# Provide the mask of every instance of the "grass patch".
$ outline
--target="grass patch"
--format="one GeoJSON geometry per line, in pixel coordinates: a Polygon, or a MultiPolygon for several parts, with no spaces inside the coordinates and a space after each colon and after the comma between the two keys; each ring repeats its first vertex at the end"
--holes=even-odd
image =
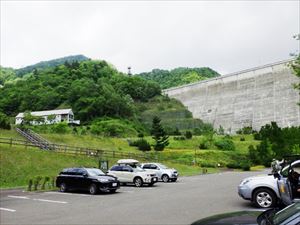
{"type": "Polygon", "coordinates": [[[68,167],[83,166],[94,167],[98,167],[98,161],[94,158],[90,158],[82,156],[76,156],[64,155],[57,153],[47,151],[43,151],[36,148],[27,148],[27,150],[22,146],[18,146],[10,147],[7,145],[0,144],[0,188],[11,187],[26,186],[29,180],[37,176],[56,176],[63,168],[68,167]]]}
{"type": "Polygon", "coordinates": [[[256,165],[258,166],[253,166],[249,169],[252,171],[260,171],[265,169],[266,167],[262,165],[256,165]]]}

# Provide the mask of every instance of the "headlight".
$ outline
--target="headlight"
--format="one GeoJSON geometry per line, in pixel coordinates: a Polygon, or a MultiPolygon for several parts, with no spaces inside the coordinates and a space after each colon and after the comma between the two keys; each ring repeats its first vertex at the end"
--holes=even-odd
{"type": "Polygon", "coordinates": [[[244,180],[241,182],[241,185],[244,185],[248,183],[249,182],[251,181],[248,179],[244,180]]]}
{"type": "Polygon", "coordinates": [[[97,180],[101,182],[108,182],[110,180],[103,178],[98,178],[97,180]]]}

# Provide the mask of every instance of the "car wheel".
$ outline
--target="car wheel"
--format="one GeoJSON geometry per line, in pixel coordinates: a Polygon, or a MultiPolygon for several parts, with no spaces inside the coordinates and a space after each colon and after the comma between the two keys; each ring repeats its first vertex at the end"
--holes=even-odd
{"type": "Polygon", "coordinates": [[[89,192],[91,195],[95,195],[97,192],[97,186],[95,184],[91,184],[91,186],[89,188],[89,192]]]}
{"type": "Polygon", "coordinates": [[[116,191],[116,189],[112,189],[114,190],[110,190],[110,193],[115,193],[116,191]]]}
{"type": "Polygon", "coordinates": [[[153,183],[149,183],[148,186],[151,187],[155,184],[153,183]]]}
{"type": "Polygon", "coordinates": [[[172,178],[172,182],[176,182],[177,180],[177,178],[173,179],[172,178]]]}
{"type": "Polygon", "coordinates": [[[141,187],[143,184],[143,182],[141,178],[138,177],[134,179],[134,183],[136,187],[141,187]]]}
{"type": "Polygon", "coordinates": [[[66,192],[67,190],[67,185],[65,183],[61,183],[60,186],[60,192],[66,192]]]}
{"type": "Polygon", "coordinates": [[[169,180],[169,176],[165,174],[165,175],[162,176],[162,181],[164,182],[168,182],[169,180]]]}
{"type": "Polygon", "coordinates": [[[260,208],[267,208],[274,207],[276,204],[277,199],[275,195],[271,190],[265,188],[261,188],[257,190],[256,190],[253,196],[253,201],[256,206],[260,208]]]}

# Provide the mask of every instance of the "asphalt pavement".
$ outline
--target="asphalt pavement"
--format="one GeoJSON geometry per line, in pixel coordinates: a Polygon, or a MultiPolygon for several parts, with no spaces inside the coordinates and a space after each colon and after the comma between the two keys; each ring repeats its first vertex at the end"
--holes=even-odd
{"type": "Polygon", "coordinates": [[[221,213],[245,210],[256,210],[251,203],[240,198],[237,193],[237,187],[242,179],[251,176],[266,173],[266,171],[261,172],[226,172],[220,173],[186,177],[180,177],[176,183],[157,183],[152,187],[147,187],[137,188],[133,186],[122,186],[115,194],[100,194],[92,196],[85,192],[67,193],[62,193],[54,191],[42,192],[25,192],[21,190],[7,191],[1,191],[0,208],[0,224],[29,225],[41,224],[45,225],[56,224],[80,225],[87,224],[123,225],[132,224],[137,225],[176,224],[189,224],[201,218],[221,213]]]}

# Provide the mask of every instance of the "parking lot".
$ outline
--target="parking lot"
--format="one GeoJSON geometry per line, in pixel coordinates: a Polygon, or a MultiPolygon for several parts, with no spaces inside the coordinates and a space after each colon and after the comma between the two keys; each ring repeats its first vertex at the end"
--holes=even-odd
{"type": "Polygon", "coordinates": [[[266,172],[227,172],[215,174],[203,175],[187,177],[180,177],[177,183],[164,183],[160,182],[151,187],[146,187],[138,188],[131,186],[123,186],[114,194],[100,194],[93,196],[83,192],[69,193],[62,193],[53,191],[33,193],[18,191],[1,191],[0,212],[0,224],[112,224],[190,224],[196,220],[212,215],[220,213],[244,210],[252,210],[254,209],[250,202],[242,200],[237,194],[237,187],[241,179],[250,176],[265,173],[266,172]]]}

